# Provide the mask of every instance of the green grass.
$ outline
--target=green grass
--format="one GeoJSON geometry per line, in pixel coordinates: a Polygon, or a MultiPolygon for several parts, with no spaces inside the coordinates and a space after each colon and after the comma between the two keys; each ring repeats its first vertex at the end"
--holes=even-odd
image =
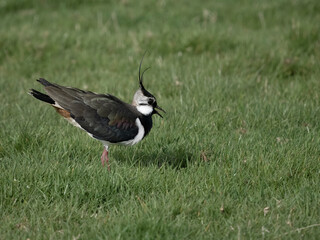
{"type": "Polygon", "coordinates": [[[320,146],[319,132],[320,95],[320,4],[319,0],[221,1],[108,1],[47,1],[8,0],[0,2],[0,187],[0,239],[263,239],[317,239],[320,234],[320,146]],[[144,61],[144,67],[153,66],[145,75],[145,87],[157,97],[159,105],[167,111],[164,120],[154,116],[154,127],[148,137],[134,147],[128,148],[116,146],[110,148],[111,172],[100,165],[101,144],[67,123],[48,106],[26,95],[29,88],[42,89],[35,79],[42,77],[63,85],[110,93],[129,102],[138,86],[138,64],[145,50],[149,50],[144,61]]]}

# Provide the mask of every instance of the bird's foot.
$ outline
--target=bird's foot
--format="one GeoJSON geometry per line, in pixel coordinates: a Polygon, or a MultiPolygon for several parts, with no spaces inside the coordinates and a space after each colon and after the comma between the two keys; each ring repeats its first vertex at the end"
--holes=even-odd
{"type": "Polygon", "coordinates": [[[104,166],[106,162],[107,166],[109,172],[110,171],[110,167],[108,155],[108,152],[105,148],[101,156],[101,162],[102,166],[104,166]]]}

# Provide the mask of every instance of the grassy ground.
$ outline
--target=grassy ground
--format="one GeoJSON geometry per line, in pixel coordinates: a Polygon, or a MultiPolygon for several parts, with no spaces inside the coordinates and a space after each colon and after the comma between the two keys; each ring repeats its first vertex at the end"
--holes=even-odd
{"type": "Polygon", "coordinates": [[[319,0],[221,1],[112,1],[108,3],[80,1],[45,1],[9,0],[0,2],[0,171],[0,239],[262,239],[317,239],[320,234],[320,168],[319,109],[320,77],[320,4],[319,0]],[[149,50],[144,62],[144,67],[153,66],[145,75],[145,86],[157,97],[159,105],[167,111],[164,119],[154,117],[154,128],[145,140],[132,148],[112,147],[110,152],[112,172],[100,166],[102,145],[63,120],[49,107],[25,94],[29,88],[42,89],[34,79],[41,77],[64,85],[111,93],[129,102],[138,86],[138,64],[145,50],[149,50]]]}

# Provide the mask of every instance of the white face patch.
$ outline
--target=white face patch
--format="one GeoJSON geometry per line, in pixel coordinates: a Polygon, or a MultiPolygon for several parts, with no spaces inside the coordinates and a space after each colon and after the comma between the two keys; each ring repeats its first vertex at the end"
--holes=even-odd
{"type": "Polygon", "coordinates": [[[137,109],[141,114],[145,115],[149,115],[153,112],[153,108],[149,105],[139,105],[138,104],[137,109]]]}

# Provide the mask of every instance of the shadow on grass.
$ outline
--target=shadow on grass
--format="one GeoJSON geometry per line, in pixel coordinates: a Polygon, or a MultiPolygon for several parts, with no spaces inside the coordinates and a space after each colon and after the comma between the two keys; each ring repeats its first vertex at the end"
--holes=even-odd
{"type": "Polygon", "coordinates": [[[182,147],[177,147],[173,148],[161,148],[163,149],[155,148],[149,151],[141,150],[137,151],[131,159],[126,157],[124,151],[120,151],[116,152],[113,156],[119,160],[127,162],[128,164],[134,162],[134,165],[139,164],[137,165],[147,166],[156,165],[159,167],[163,166],[167,166],[177,170],[185,168],[197,158],[194,153],[182,147]]]}
{"type": "MultiPolygon", "coordinates": [[[[148,148],[143,147],[135,150],[134,149],[122,146],[113,147],[109,150],[111,154],[110,158],[123,163],[124,162],[130,165],[152,166],[156,166],[160,167],[164,166],[179,170],[187,167],[198,159],[199,155],[194,151],[189,151],[190,148],[184,145],[175,143],[167,146],[155,146],[148,148]]],[[[17,153],[21,153],[26,151],[31,152],[37,152],[42,150],[40,149],[48,148],[46,141],[47,136],[36,134],[23,130],[22,129],[17,136],[11,140],[9,145],[13,147],[13,152],[17,153]]],[[[76,159],[80,156],[88,156],[88,147],[80,145],[75,148],[75,143],[70,143],[66,150],[65,148],[63,154],[56,152],[54,156],[62,158],[64,161],[68,159],[76,159]]],[[[2,145],[0,141],[0,158],[10,154],[2,145]]],[[[100,159],[100,151],[98,155],[94,155],[88,158],[100,159]]]]}

